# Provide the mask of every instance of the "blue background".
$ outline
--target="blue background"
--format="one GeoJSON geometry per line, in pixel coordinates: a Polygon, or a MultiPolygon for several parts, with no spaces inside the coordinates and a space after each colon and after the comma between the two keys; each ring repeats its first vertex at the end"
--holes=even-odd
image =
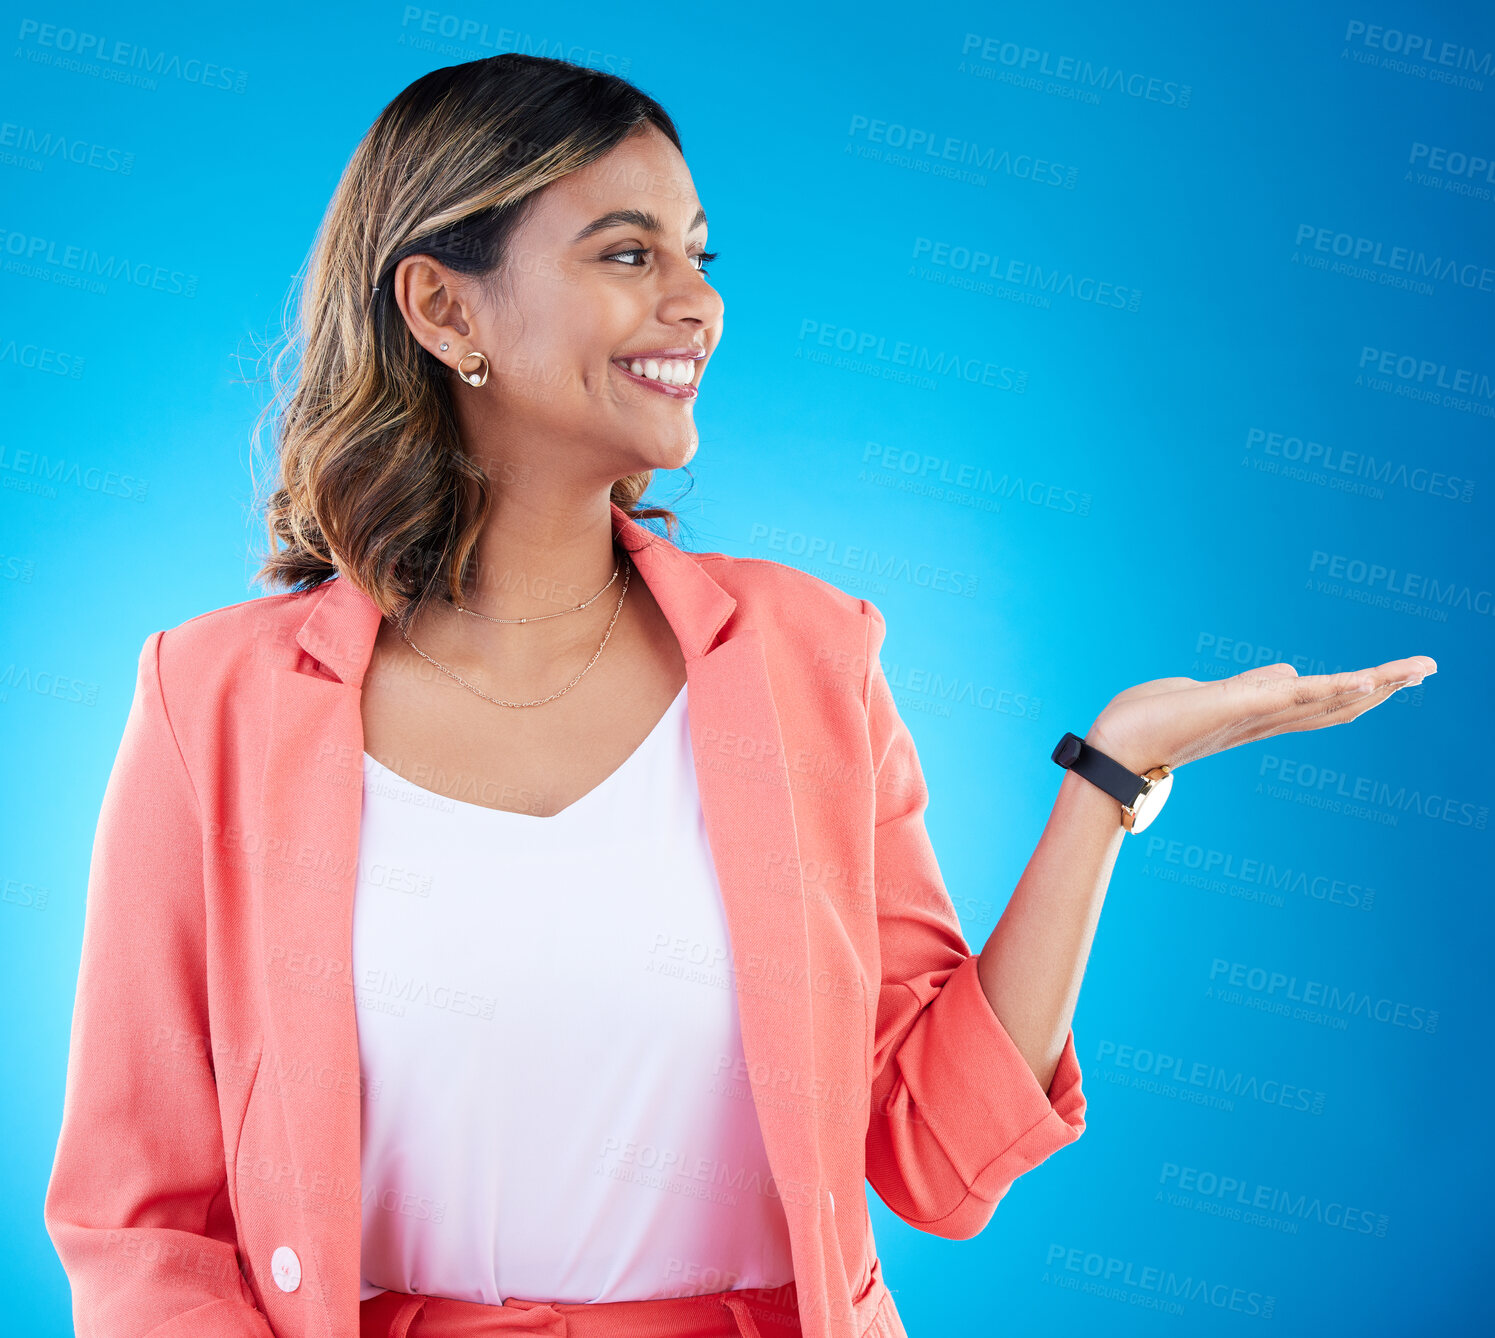
{"type": "Polygon", "coordinates": [[[1441,672],[1342,729],[1284,734],[1182,769],[1165,816],[1122,847],[1073,1024],[1089,1103],[1086,1135],[1016,1184],[983,1234],[961,1244],[917,1233],[869,1194],[884,1271],[911,1334],[1033,1332],[1061,1323],[1110,1332],[1461,1333],[1489,1326],[1489,1141],[1475,1133],[1488,1102],[1489,762],[1491,641],[1490,454],[1495,442],[1495,179],[1428,170],[1432,148],[1495,158],[1495,25],[1486,6],[1268,4],[1234,16],[1068,2],[1046,7],[936,4],[673,11],[604,4],[428,9],[342,4],[241,12],[85,5],[10,8],[1,113],[0,576],[8,791],[4,837],[7,1090],[1,1200],[13,1332],[68,1333],[68,1288],[40,1216],[58,1125],[93,828],[147,633],[255,594],[248,433],[267,392],[259,359],[347,156],[386,100],[425,70],[517,47],[614,69],[660,99],[677,119],[710,229],[729,320],[699,407],[694,477],[659,475],[650,494],[685,520],[684,546],[789,561],[876,602],[890,624],[882,659],[931,783],[928,825],[973,950],[984,942],[1037,841],[1061,779],[1048,752],[1128,685],[1173,674],[1211,679],[1285,657],[1310,674],[1429,653],[1441,672]],[[171,76],[126,83],[39,36],[44,23],[231,69],[228,89],[171,76]],[[1469,266],[1421,291],[1332,268],[1336,235],[1469,266]],[[1202,1104],[1145,1072],[1160,1053],[1249,1086],[1286,1081],[1313,1092],[1317,1114],[1237,1093],[1202,1104]],[[72,283],[70,246],[150,268],[161,282],[72,283]],[[1371,25],[1467,51],[1483,74],[1391,53],[1371,25]],[[1312,981],[1370,1003],[1303,1017],[1266,1006],[1312,981]],[[900,344],[991,366],[994,386],[937,371],[909,377],[900,344]],[[1433,578],[1452,593],[1390,596],[1355,563],[1433,578]],[[1168,1313],[1146,1268],[1212,1287],[1168,1313]],[[1120,72],[1130,86],[1086,89],[1062,58],[1120,72]],[[489,46],[422,32],[470,18],[489,25],[489,46]],[[910,131],[974,151],[976,163],[907,148],[910,131]],[[1000,277],[959,268],[944,247],[991,253],[1000,277]],[[1034,157],[1059,165],[1057,186],[1021,174],[1034,157]],[[1392,468],[1380,481],[1354,471],[1363,455],[1392,468]],[[1304,469],[1304,442],[1334,452],[1304,469]]]}

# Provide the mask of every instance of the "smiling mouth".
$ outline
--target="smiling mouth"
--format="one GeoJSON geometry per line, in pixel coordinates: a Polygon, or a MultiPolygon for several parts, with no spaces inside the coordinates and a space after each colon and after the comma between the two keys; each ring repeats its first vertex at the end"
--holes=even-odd
{"type": "Polygon", "coordinates": [[[639,358],[627,359],[613,359],[613,365],[630,379],[661,393],[681,399],[693,399],[699,394],[694,382],[697,366],[704,360],[639,358]]]}

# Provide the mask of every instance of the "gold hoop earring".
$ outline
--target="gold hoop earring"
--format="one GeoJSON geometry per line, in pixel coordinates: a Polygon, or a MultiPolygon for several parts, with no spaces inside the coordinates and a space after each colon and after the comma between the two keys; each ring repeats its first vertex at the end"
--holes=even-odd
{"type": "Polygon", "coordinates": [[[474,386],[481,387],[486,383],[489,373],[489,364],[485,355],[477,351],[472,351],[463,356],[457,365],[458,374],[467,382],[474,386]],[[481,363],[481,371],[474,370],[470,373],[464,370],[464,365],[468,360],[474,358],[479,359],[481,363]]]}

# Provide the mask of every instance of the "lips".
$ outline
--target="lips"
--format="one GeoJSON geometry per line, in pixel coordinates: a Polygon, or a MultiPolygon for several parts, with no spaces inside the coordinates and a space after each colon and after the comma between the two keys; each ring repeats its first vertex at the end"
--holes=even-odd
{"type": "Polygon", "coordinates": [[[646,350],[636,350],[618,356],[619,360],[628,361],[636,359],[646,360],[651,358],[656,360],[675,359],[692,361],[705,358],[705,350],[698,346],[672,346],[646,350]]]}
{"type": "Polygon", "coordinates": [[[613,360],[613,364],[627,378],[664,394],[683,399],[692,399],[699,393],[692,381],[697,373],[694,364],[704,358],[704,352],[696,349],[664,349],[625,355],[613,360]],[[642,375],[631,369],[634,364],[641,369],[652,363],[656,372],[663,369],[680,379],[668,380],[642,375]],[[688,368],[690,375],[688,380],[685,374],[688,368]]]}

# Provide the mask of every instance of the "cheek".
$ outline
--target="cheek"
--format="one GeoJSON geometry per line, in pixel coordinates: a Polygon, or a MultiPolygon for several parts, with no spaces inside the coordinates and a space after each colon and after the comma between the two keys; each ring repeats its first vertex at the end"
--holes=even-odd
{"type": "Polygon", "coordinates": [[[628,344],[647,321],[649,310],[626,284],[601,282],[585,270],[567,272],[566,278],[525,275],[514,287],[514,305],[500,323],[510,334],[510,364],[518,375],[532,377],[547,390],[550,402],[618,396],[618,378],[612,375],[610,359],[615,350],[628,344]]]}

